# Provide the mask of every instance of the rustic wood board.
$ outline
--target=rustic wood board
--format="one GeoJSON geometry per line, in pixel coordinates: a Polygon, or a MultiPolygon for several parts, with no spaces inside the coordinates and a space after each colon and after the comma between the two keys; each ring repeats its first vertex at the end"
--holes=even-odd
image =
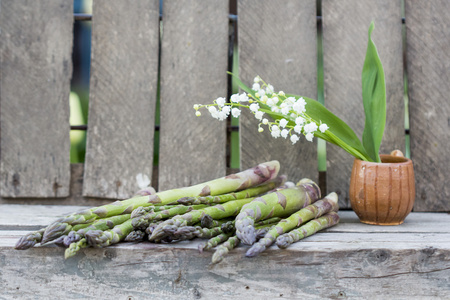
{"type": "Polygon", "coordinates": [[[291,251],[269,250],[261,256],[253,259],[243,258],[244,248],[237,249],[218,265],[209,265],[211,253],[200,254],[193,248],[158,246],[143,243],[136,245],[129,244],[107,249],[86,249],[78,257],[64,261],[62,248],[36,248],[22,252],[1,246],[0,251],[2,273],[0,286],[5,297],[29,298],[33,297],[74,299],[79,297],[102,299],[112,298],[153,299],[209,299],[213,298],[228,299],[298,299],[304,297],[311,299],[336,299],[341,298],[366,299],[376,294],[379,298],[397,299],[409,299],[413,297],[425,299],[445,299],[450,297],[449,279],[450,275],[448,257],[449,249],[420,248],[403,250],[377,249],[361,249],[346,251],[313,251],[307,250],[291,251]]]}
{"type": "Polygon", "coordinates": [[[128,198],[140,189],[137,177],[152,179],[154,125],[157,84],[159,36],[159,0],[131,1],[112,0],[93,2],[92,58],[91,71],[89,113],[83,195],[91,197],[114,198],[128,198]]]}
{"type": "Polygon", "coordinates": [[[83,197],[82,192],[83,182],[84,164],[80,163],[75,164],[70,164],[70,184],[69,195],[64,198],[60,198],[50,197],[35,199],[37,198],[6,198],[0,197],[0,204],[19,204],[28,205],[32,204],[49,205],[63,205],[84,206],[82,205],[97,206],[110,203],[114,200],[102,198],[95,198],[83,197]]]}
{"type": "MultiPolygon", "coordinates": [[[[63,259],[63,249],[50,246],[37,247],[24,251],[13,250],[14,242],[27,231],[0,230],[0,286],[5,297],[58,297],[63,289],[65,298],[85,297],[102,299],[123,297],[169,299],[209,299],[216,296],[225,299],[271,298],[296,299],[303,297],[317,299],[346,297],[360,299],[371,298],[367,295],[376,295],[383,298],[398,299],[424,298],[443,299],[450,297],[450,230],[444,224],[450,222],[450,215],[441,213],[412,213],[402,226],[370,226],[359,223],[355,214],[350,211],[341,211],[341,224],[310,237],[282,251],[274,245],[257,258],[245,258],[244,254],[248,247],[242,245],[228,254],[224,261],[216,265],[210,265],[212,252],[198,253],[197,246],[201,241],[197,240],[167,245],[146,243],[123,243],[104,249],[85,249],[77,256],[68,260],[63,259]],[[409,222],[411,232],[401,232],[409,222]],[[426,223],[435,225],[426,229],[421,226],[426,223]],[[378,228],[384,228],[387,232],[378,232],[378,228]],[[344,225],[351,224],[353,229],[344,225]]],[[[59,206],[49,207],[50,214],[39,206],[11,206],[3,206],[0,211],[19,216],[35,211],[37,216],[65,214],[69,208],[59,206]]],[[[35,218],[35,223],[43,221],[35,218]]]]}
{"type": "Polygon", "coordinates": [[[416,200],[414,209],[418,211],[450,211],[450,203],[447,199],[450,194],[450,187],[448,183],[450,172],[448,158],[450,154],[450,103],[447,98],[450,92],[450,87],[448,83],[450,79],[450,3],[444,0],[438,1],[415,1],[407,0],[405,4],[406,34],[407,44],[407,64],[409,96],[411,151],[411,157],[414,163],[416,183],[416,200]]]}
{"type": "MultiPolygon", "coordinates": [[[[402,48],[401,21],[401,1],[384,0],[380,1],[360,0],[344,0],[340,1],[322,0],[323,26],[324,93],[325,106],[349,125],[361,139],[365,120],[362,99],[361,74],[367,47],[368,37],[368,29],[372,20],[376,24],[372,35],[385,71],[387,103],[387,114],[386,125],[380,152],[389,153],[396,148],[404,152],[405,146],[402,48]]],[[[348,190],[354,157],[336,146],[327,144],[327,192],[336,191],[340,196],[340,207],[350,208],[348,190]]]]}
{"type": "Polygon", "coordinates": [[[226,124],[210,117],[208,111],[203,111],[203,117],[196,118],[193,105],[199,103],[203,104],[212,103],[217,97],[226,97],[227,89],[228,14],[228,2],[220,0],[210,1],[194,0],[187,3],[183,1],[165,1],[163,8],[163,17],[164,21],[162,45],[161,70],[161,120],[159,170],[159,190],[163,190],[190,185],[224,176],[226,172],[226,124]]]}
{"type": "Polygon", "coordinates": [[[72,40],[73,4],[67,1],[2,1],[0,5],[1,52],[0,121],[1,131],[0,150],[1,154],[0,169],[0,196],[5,197],[68,197],[70,177],[69,156],[70,145],[69,134],[69,99],[72,64],[71,60],[72,40]]]}
{"type": "MultiPolygon", "coordinates": [[[[273,85],[276,91],[302,95],[315,99],[317,98],[317,56],[316,1],[312,0],[306,1],[254,1],[238,1],[239,29],[238,37],[239,55],[239,75],[242,81],[251,87],[255,76],[259,75],[264,81],[273,85]]],[[[289,180],[296,181],[306,177],[316,181],[318,177],[316,142],[311,143],[302,138],[295,146],[287,139],[279,138],[275,139],[271,136],[268,128],[262,133],[258,133],[258,122],[250,112],[246,111],[240,116],[240,150],[241,168],[247,168],[262,162],[275,159],[280,161],[282,174],[287,174],[289,180]]]]}

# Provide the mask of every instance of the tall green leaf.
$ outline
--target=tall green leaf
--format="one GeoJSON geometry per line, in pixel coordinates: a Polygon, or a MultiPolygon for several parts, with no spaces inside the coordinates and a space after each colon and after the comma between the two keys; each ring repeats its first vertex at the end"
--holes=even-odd
{"type": "MultiPolygon", "coordinates": [[[[312,119],[319,121],[328,125],[329,127],[328,131],[332,133],[334,136],[332,140],[319,132],[315,133],[315,135],[342,148],[351,154],[359,157],[364,160],[368,160],[369,157],[359,139],[352,129],[348,125],[319,102],[315,100],[305,97],[303,97],[307,103],[306,107],[307,113],[312,119]],[[361,155],[355,155],[355,152],[359,153],[361,155]]],[[[299,96],[293,96],[299,99],[299,96]]]]}
{"type": "Polygon", "coordinates": [[[379,150],[384,131],[386,119],[386,98],[385,77],[383,67],[376,47],[371,37],[372,32],[374,28],[374,23],[372,22],[369,28],[369,37],[367,50],[362,73],[362,95],[365,114],[365,125],[362,138],[363,145],[370,157],[376,162],[381,162],[379,155],[379,150]]]}

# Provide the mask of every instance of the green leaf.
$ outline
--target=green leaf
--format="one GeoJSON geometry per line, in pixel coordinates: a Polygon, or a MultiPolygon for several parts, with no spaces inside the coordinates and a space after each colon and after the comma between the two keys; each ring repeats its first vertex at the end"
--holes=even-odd
{"type": "MultiPolygon", "coordinates": [[[[328,131],[334,135],[334,139],[330,140],[327,136],[317,131],[315,135],[342,148],[354,156],[360,156],[358,158],[365,160],[369,160],[369,157],[359,139],[353,130],[348,125],[319,102],[317,101],[303,96],[307,104],[306,107],[306,112],[308,116],[317,121],[327,124],[329,127],[328,131]],[[360,154],[361,155],[356,155],[355,151],[360,154]]],[[[292,96],[299,99],[299,95],[285,95],[288,97],[292,96]]]]}
{"type": "Polygon", "coordinates": [[[254,91],[243,83],[240,79],[239,77],[234,74],[230,72],[226,72],[234,78],[236,82],[239,87],[240,88],[248,94],[255,96],[255,91],[254,91]]]}
{"type": "Polygon", "coordinates": [[[371,38],[371,35],[374,28],[374,23],[372,22],[369,28],[369,38],[366,55],[362,72],[362,95],[365,114],[365,125],[362,138],[364,147],[371,158],[376,162],[381,162],[379,155],[379,150],[384,131],[386,119],[386,94],[384,70],[375,45],[371,38]]]}

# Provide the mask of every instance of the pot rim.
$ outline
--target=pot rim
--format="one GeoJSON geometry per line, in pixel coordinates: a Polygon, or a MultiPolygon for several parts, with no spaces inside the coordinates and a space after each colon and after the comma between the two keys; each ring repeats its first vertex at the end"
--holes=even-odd
{"type": "Polygon", "coordinates": [[[368,165],[403,165],[412,164],[412,160],[406,157],[402,156],[398,156],[387,154],[380,154],[380,157],[382,161],[381,163],[375,162],[364,161],[357,158],[355,158],[355,160],[368,165]]]}

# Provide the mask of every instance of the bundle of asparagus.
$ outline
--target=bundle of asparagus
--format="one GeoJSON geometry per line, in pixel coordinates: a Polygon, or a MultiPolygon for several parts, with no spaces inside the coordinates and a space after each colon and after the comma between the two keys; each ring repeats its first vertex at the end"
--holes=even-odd
{"type": "Polygon", "coordinates": [[[209,239],[198,247],[200,252],[217,247],[212,257],[213,264],[221,261],[227,253],[241,242],[252,246],[247,253],[249,257],[257,255],[275,242],[281,248],[338,222],[337,209],[337,194],[331,194],[319,202],[320,190],[314,182],[308,179],[303,179],[296,185],[287,181],[286,175],[278,176],[280,167],[278,161],[270,161],[244,171],[196,185],[157,193],[151,189],[140,191],[133,198],[77,212],[61,218],[46,227],[23,236],[17,243],[15,248],[21,250],[30,248],[37,244],[55,243],[56,245],[66,247],[65,258],[76,255],[81,249],[88,247],[106,247],[123,241],[132,242],[148,241],[159,243],[167,243],[198,238],[209,239]],[[306,224],[298,229],[292,230],[302,224],[306,224]]]}

